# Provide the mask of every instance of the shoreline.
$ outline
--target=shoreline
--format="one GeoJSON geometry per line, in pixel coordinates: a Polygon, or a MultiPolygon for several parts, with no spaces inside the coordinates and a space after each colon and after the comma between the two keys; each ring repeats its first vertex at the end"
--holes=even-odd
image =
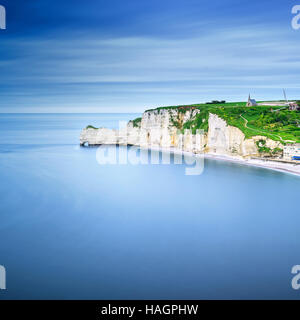
{"type": "Polygon", "coordinates": [[[149,147],[137,146],[138,148],[158,151],[165,152],[170,152],[176,154],[188,155],[195,157],[203,156],[204,158],[235,163],[250,166],[263,168],[275,171],[294,175],[300,177],[300,164],[291,164],[273,161],[272,160],[256,159],[244,159],[232,156],[207,153],[194,153],[190,151],[183,151],[175,148],[149,147]]]}
{"type": "Polygon", "coordinates": [[[270,160],[246,159],[237,159],[233,157],[227,156],[216,155],[208,154],[204,154],[205,158],[223,161],[226,161],[240,164],[248,166],[257,167],[271,170],[275,171],[294,175],[300,177],[300,163],[299,165],[295,164],[296,165],[282,163],[270,160]]]}
{"type": "MultiPolygon", "coordinates": [[[[154,146],[149,147],[137,145],[132,145],[118,144],[125,146],[134,146],[140,149],[153,151],[168,152],[175,154],[180,154],[184,156],[185,155],[193,157],[198,157],[202,156],[207,159],[230,162],[248,166],[257,167],[271,170],[284,173],[289,174],[300,177],[300,164],[293,164],[289,163],[277,162],[273,160],[261,159],[243,159],[243,158],[226,155],[222,155],[209,153],[196,153],[189,151],[185,151],[172,147],[170,148],[154,146]]],[[[89,145],[88,148],[92,147],[96,147],[100,145],[89,145]]],[[[117,145],[115,144],[105,144],[108,145],[117,145]]]]}

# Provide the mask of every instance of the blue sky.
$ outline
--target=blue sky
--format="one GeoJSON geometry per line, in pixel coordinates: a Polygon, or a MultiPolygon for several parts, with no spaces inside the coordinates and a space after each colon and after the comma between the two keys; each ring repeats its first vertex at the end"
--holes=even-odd
{"type": "Polygon", "coordinates": [[[249,91],[257,100],[272,99],[282,99],[282,88],[286,88],[288,98],[300,98],[300,32],[291,28],[292,7],[300,2],[285,0],[276,1],[264,0],[241,1],[231,0],[146,0],[90,0],[85,2],[76,0],[0,0],[0,4],[7,8],[7,29],[0,32],[0,112],[142,112],[145,108],[167,105],[187,104],[220,99],[231,101],[246,101],[249,91]]]}

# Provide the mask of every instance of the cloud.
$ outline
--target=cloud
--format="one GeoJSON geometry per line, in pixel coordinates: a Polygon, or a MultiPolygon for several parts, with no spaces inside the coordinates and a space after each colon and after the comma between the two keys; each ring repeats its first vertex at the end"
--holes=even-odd
{"type": "Polygon", "coordinates": [[[279,98],[282,87],[290,88],[291,94],[297,94],[300,81],[299,41],[295,41],[296,36],[291,29],[275,28],[266,28],[265,24],[242,24],[238,26],[229,25],[210,27],[204,32],[205,22],[188,21],[184,30],[189,30],[192,26],[201,28],[201,32],[193,32],[185,37],[148,36],[144,35],[109,37],[83,31],[78,38],[56,37],[43,39],[39,37],[12,37],[1,40],[1,46],[6,48],[0,55],[0,85],[2,89],[1,110],[8,110],[26,108],[46,109],[50,111],[59,108],[65,110],[95,108],[104,111],[133,108],[142,111],[145,105],[190,103],[220,98],[231,100],[244,98],[251,91],[259,95],[259,99],[279,98]]]}

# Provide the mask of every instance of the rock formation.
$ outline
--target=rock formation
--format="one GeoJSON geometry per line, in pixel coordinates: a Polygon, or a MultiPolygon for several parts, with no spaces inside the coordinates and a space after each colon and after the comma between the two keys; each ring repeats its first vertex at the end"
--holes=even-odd
{"type": "Polygon", "coordinates": [[[126,127],[118,130],[103,128],[96,129],[92,128],[83,129],[80,136],[80,145],[98,145],[109,144],[132,145],[151,148],[152,147],[173,148],[198,153],[202,152],[211,154],[241,157],[260,156],[258,142],[263,141],[264,146],[272,150],[283,147],[281,143],[262,136],[255,136],[249,139],[245,139],[245,135],[240,129],[228,125],[225,120],[214,114],[209,113],[208,124],[208,131],[206,132],[199,130],[193,134],[191,129],[183,129],[184,124],[188,121],[193,120],[200,111],[199,109],[182,110],[173,108],[174,109],[157,109],[144,112],[142,117],[139,122],[129,121],[126,127]]]}

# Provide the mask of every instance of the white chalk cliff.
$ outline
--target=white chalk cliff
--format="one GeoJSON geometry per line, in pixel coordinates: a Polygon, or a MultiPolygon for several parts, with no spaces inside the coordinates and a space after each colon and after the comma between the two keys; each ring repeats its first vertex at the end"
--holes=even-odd
{"type": "Polygon", "coordinates": [[[186,129],[183,134],[178,128],[182,128],[187,121],[193,120],[200,111],[199,109],[191,109],[184,112],[177,109],[158,109],[144,112],[141,121],[135,123],[131,120],[126,127],[118,130],[103,128],[96,129],[92,128],[83,129],[80,136],[80,145],[99,145],[108,144],[133,145],[151,148],[152,146],[166,148],[174,148],[201,154],[201,152],[219,155],[224,155],[240,157],[260,156],[257,145],[258,141],[265,140],[265,147],[272,149],[283,148],[281,143],[262,136],[255,136],[249,139],[245,139],[245,135],[240,129],[228,125],[226,121],[214,114],[210,113],[208,121],[208,132],[197,131],[194,135],[191,130],[186,129]]]}

